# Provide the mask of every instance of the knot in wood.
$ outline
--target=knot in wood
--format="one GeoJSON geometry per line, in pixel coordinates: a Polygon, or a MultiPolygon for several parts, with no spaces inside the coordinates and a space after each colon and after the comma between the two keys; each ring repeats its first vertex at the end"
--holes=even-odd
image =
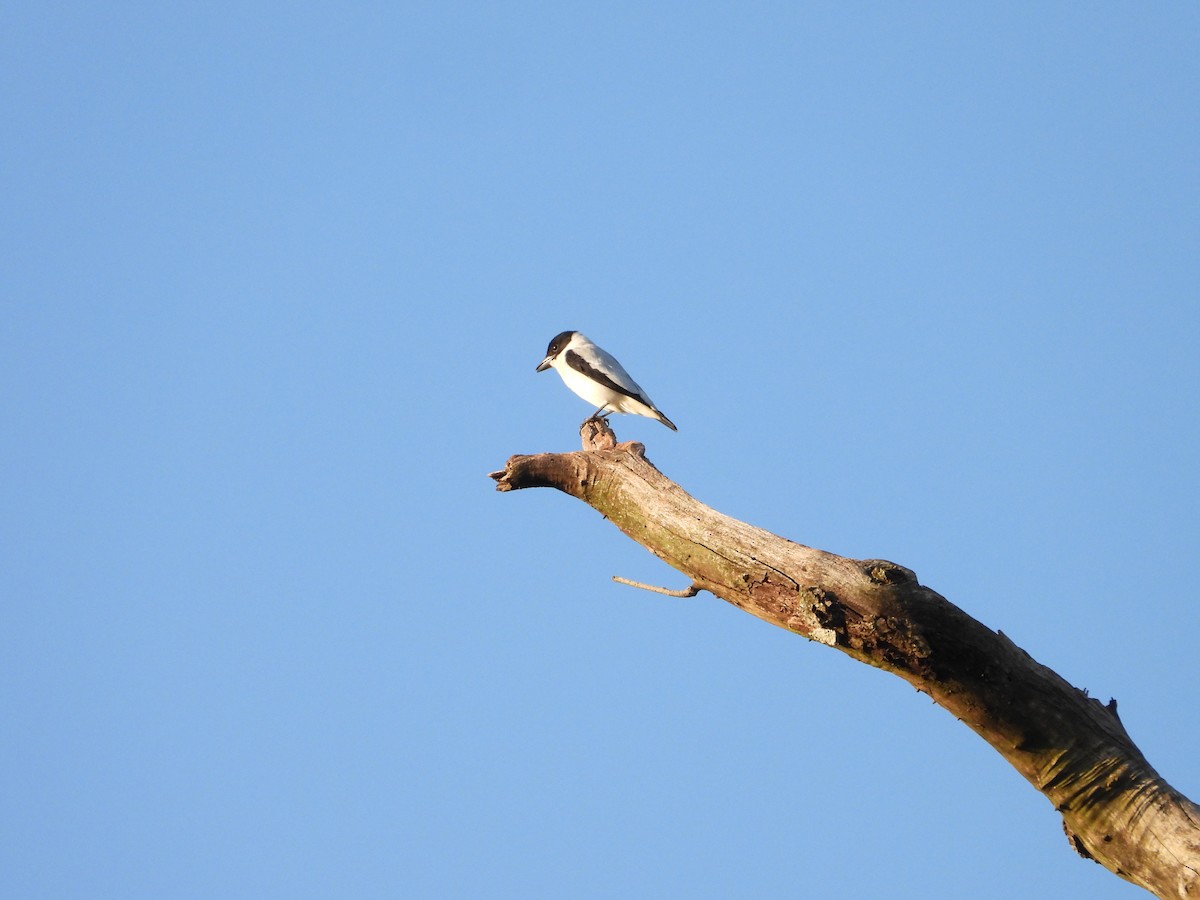
{"type": "Polygon", "coordinates": [[[863,560],[861,564],[866,575],[873,583],[886,585],[909,584],[920,584],[914,571],[887,560],[863,560]]]}

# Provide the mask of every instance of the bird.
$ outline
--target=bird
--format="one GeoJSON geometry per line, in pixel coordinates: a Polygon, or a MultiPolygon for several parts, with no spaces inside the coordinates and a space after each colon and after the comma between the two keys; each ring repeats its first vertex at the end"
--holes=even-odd
{"type": "Polygon", "coordinates": [[[541,372],[553,367],[570,390],[598,408],[589,419],[604,418],[613,412],[635,414],[654,419],[674,431],[678,430],[674,423],[655,406],[646,393],[629,375],[617,360],[578,331],[562,331],[550,341],[545,357],[535,370],[541,372]]]}

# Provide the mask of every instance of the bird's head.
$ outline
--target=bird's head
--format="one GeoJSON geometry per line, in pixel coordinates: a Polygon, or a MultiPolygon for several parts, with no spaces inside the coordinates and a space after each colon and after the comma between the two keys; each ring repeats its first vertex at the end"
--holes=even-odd
{"type": "Polygon", "coordinates": [[[541,372],[551,367],[555,361],[567,348],[577,333],[573,331],[564,331],[554,337],[549,344],[546,356],[536,368],[536,372],[541,372]]]}

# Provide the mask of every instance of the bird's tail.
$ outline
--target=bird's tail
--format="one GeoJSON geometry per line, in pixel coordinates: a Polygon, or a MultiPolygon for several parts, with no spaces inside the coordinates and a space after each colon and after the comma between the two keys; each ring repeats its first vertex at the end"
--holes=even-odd
{"type": "Polygon", "coordinates": [[[658,421],[669,428],[674,431],[678,431],[678,430],[674,423],[657,409],[653,410],[658,421]]]}

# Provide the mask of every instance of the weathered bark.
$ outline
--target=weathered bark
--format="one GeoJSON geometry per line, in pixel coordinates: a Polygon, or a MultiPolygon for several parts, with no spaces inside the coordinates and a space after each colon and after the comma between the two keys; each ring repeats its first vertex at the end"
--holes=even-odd
{"type": "Polygon", "coordinates": [[[582,426],[583,452],[510,457],[503,472],[491,473],[500,491],[550,486],[590,504],[623,532],[691,579],[694,590],[706,590],[755,616],[902,677],[973,729],[1055,805],[1073,848],[1119,875],[1163,898],[1200,898],[1200,808],[1168,785],[1148,763],[1120,723],[1114,702],[1100,704],[1033,659],[1001,633],[992,631],[919,582],[911,570],[884,560],[853,560],[801,545],[721,514],[695,500],[646,460],[640,443],[618,444],[606,421],[591,420],[582,426]]]}

